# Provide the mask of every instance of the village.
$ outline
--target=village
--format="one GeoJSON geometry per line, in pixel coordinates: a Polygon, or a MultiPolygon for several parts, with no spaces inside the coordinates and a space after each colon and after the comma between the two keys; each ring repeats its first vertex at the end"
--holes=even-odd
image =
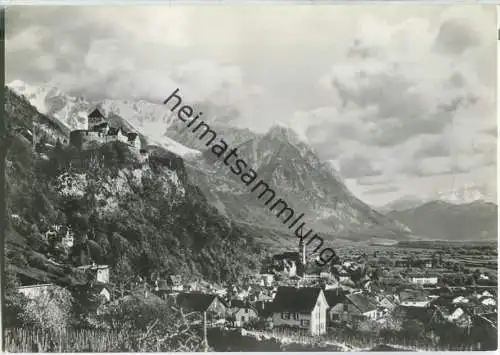
{"type": "MultiPolygon", "coordinates": [[[[426,331],[441,325],[452,326],[469,334],[471,329],[478,326],[486,334],[496,334],[497,324],[497,278],[487,272],[475,272],[469,283],[451,286],[443,281],[447,269],[452,274],[455,267],[444,260],[442,254],[435,253],[428,260],[415,257],[390,259],[382,255],[354,255],[333,265],[329,271],[309,272],[313,263],[308,257],[305,245],[299,245],[297,250],[274,255],[271,260],[264,262],[262,272],[243,278],[236,284],[216,284],[201,280],[194,280],[174,274],[163,276],[153,275],[149,278],[139,278],[131,282],[131,287],[125,290],[110,283],[110,275],[114,271],[107,265],[90,264],[78,267],[78,271],[86,275],[88,282],[82,286],[87,294],[99,297],[102,303],[113,302],[134,293],[146,298],[156,298],[173,301],[184,313],[194,313],[200,315],[195,322],[206,328],[237,329],[262,333],[279,331],[298,332],[312,338],[347,331],[360,332],[392,322],[396,314],[404,313],[425,325],[426,331]]],[[[54,284],[27,283],[17,290],[33,301],[46,291],[61,287],[54,284]]],[[[55,229],[46,233],[48,239],[58,238],[58,244],[61,249],[70,249],[74,243],[70,229],[55,229]]]]}
{"type": "MultiPolygon", "coordinates": [[[[367,333],[379,328],[403,330],[408,337],[434,331],[438,326],[451,327],[466,335],[479,328],[485,342],[497,337],[497,301],[496,248],[484,249],[449,247],[409,248],[403,244],[396,246],[371,245],[365,249],[362,244],[351,244],[337,248],[337,261],[319,269],[313,255],[309,254],[304,243],[299,243],[296,250],[289,250],[258,261],[262,265],[260,272],[243,276],[235,283],[219,284],[179,274],[157,274],[123,280],[127,287],[112,282],[113,267],[93,261],[89,264],[77,266],[76,271],[85,282],[70,286],[53,283],[41,283],[35,279],[18,275],[22,284],[17,291],[35,302],[41,296],[62,288],[90,299],[98,298],[101,304],[115,303],[133,294],[146,299],[167,300],[177,305],[183,312],[198,315],[194,322],[205,330],[210,329],[230,329],[257,334],[289,335],[295,333],[314,339],[333,337],[338,340],[344,335],[367,333]],[[408,320],[417,321],[423,328],[408,325],[408,320]]],[[[91,149],[93,145],[119,141],[143,155],[148,154],[141,147],[140,135],[112,125],[97,106],[87,115],[81,115],[81,126],[71,132],[69,142],[62,142],[82,150],[91,149]]],[[[75,244],[75,233],[66,225],[54,225],[40,234],[52,251],[48,261],[59,267],[65,267],[60,261],[66,259],[75,244]]],[[[12,215],[14,224],[17,217],[12,215]]]]}

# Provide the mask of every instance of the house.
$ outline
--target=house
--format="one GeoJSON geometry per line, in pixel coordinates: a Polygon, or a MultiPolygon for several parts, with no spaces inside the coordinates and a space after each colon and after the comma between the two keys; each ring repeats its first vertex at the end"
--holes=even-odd
{"type": "Polygon", "coordinates": [[[350,281],[351,281],[350,275],[346,270],[342,269],[338,274],[339,280],[339,282],[350,281]]]}
{"type": "Polygon", "coordinates": [[[262,286],[270,287],[273,285],[274,279],[274,275],[272,274],[259,274],[258,277],[259,277],[258,284],[262,286]]]}
{"type": "Polygon", "coordinates": [[[62,246],[66,249],[72,248],[74,244],[74,235],[70,229],[68,228],[66,231],[66,233],[63,237],[61,241],[62,246]]]}
{"type": "Polygon", "coordinates": [[[257,312],[259,319],[263,321],[270,326],[272,325],[273,314],[272,309],[272,302],[258,301],[253,304],[257,312]]]}
{"type": "Polygon", "coordinates": [[[57,225],[52,225],[49,230],[46,231],[45,236],[45,240],[54,245],[59,245],[65,249],[68,249],[74,246],[74,235],[70,228],[65,226],[57,225]]]}
{"type": "Polygon", "coordinates": [[[192,293],[181,293],[177,295],[176,300],[177,305],[185,312],[206,312],[209,319],[219,319],[225,316],[227,307],[223,300],[215,295],[194,292],[192,293]]]}
{"type": "Polygon", "coordinates": [[[378,300],[378,307],[385,311],[386,309],[388,312],[392,312],[397,305],[397,301],[395,297],[391,295],[385,295],[378,300]]]}
{"type": "Polygon", "coordinates": [[[451,321],[457,320],[459,318],[465,314],[465,313],[462,308],[458,307],[448,316],[448,320],[451,321]]]}
{"type": "Polygon", "coordinates": [[[108,284],[110,275],[109,266],[107,265],[98,265],[92,264],[94,265],[86,265],[77,267],[77,269],[87,273],[93,277],[93,282],[95,282],[103,284],[108,284]]]}
{"type": "Polygon", "coordinates": [[[60,287],[53,284],[33,284],[35,285],[21,286],[16,289],[25,296],[30,299],[34,299],[39,297],[45,294],[47,294],[51,291],[56,289],[60,287]]]}
{"type": "Polygon", "coordinates": [[[339,314],[340,314],[339,308],[343,307],[344,302],[346,297],[344,291],[339,288],[334,289],[329,289],[324,291],[325,297],[329,306],[328,313],[328,323],[330,324],[337,323],[341,321],[339,314]]]}
{"type": "Polygon", "coordinates": [[[408,289],[410,290],[404,290],[399,293],[399,297],[400,305],[404,307],[419,307],[423,308],[428,306],[431,302],[425,293],[418,290],[414,290],[408,289]]]}
{"type": "Polygon", "coordinates": [[[408,280],[412,283],[422,285],[434,285],[438,283],[438,277],[437,275],[422,273],[409,273],[407,276],[408,280]]]}
{"type": "Polygon", "coordinates": [[[259,318],[258,313],[256,309],[252,306],[246,302],[239,300],[231,300],[229,309],[228,313],[231,320],[232,319],[234,326],[238,327],[242,326],[251,320],[259,318]]]}
{"type": "Polygon", "coordinates": [[[170,286],[172,291],[181,291],[183,290],[182,279],[181,275],[169,275],[166,280],[167,285],[170,286]]]}
{"type": "Polygon", "coordinates": [[[328,306],[324,293],[320,288],[315,288],[305,287],[301,288],[287,287],[283,286],[278,288],[277,293],[272,303],[271,309],[273,314],[272,318],[274,327],[293,327],[307,329],[311,335],[318,335],[326,333],[326,317],[328,306]]]}
{"type": "Polygon", "coordinates": [[[459,297],[455,297],[452,301],[452,304],[461,304],[468,303],[469,301],[468,299],[463,296],[457,296],[459,297]]]}
{"type": "Polygon", "coordinates": [[[97,284],[99,285],[95,285],[92,289],[92,292],[96,295],[97,295],[101,297],[107,302],[111,301],[111,294],[112,296],[111,290],[107,285],[101,284],[97,284]]]}
{"type": "Polygon", "coordinates": [[[486,290],[482,292],[481,295],[481,296],[486,297],[493,297],[493,294],[486,290]]]}
{"type": "Polygon", "coordinates": [[[360,293],[353,293],[346,296],[342,303],[338,304],[330,310],[331,317],[337,322],[341,322],[354,323],[362,320],[369,319],[375,320],[377,317],[377,306],[376,301],[367,296],[360,293]]]}
{"type": "Polygon", "coordinates": [[[182,283],[181,284],[181,279],[179,275],[169,275],[166,280],[156,280],[154,290],[158,296],[165,299],[168,295],[177,293],[183,291],[184,287],[182,283]]]}
{"type": "Polygon", "coordinates": [[[426,260],[422,260],[423,264],[424,267],[427,268],[432,268],[433,266],[433,261],[430,259],[424,259],[426,260]]]}
{"type": "Polygon", "coordinates": [[[480,298],[479,297],[479,302],[484,305],[489,306],[496,306],[496,300],[493,298],[488,296],[484,296],[480,298]]]}
{"type": "Polygon", "coordinates": [[[481,273],[479,276],[479,280],[489,280],[489,276],[485,274],[481,273]]]}

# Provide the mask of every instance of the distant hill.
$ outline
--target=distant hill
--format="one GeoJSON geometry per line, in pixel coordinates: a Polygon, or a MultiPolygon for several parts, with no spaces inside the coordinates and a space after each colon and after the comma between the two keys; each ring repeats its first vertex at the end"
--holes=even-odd
{"type": "Polygon", "coordinates": [[[423,200],[413,196],[403,196],[403,197],[393,201],[385,205],[378,208],[379,211],[383,213],[388,213],[394,211],[401,211],[406,210],[420,206],[429,201],[427,200],[423,200]]]}
{"type": "Polygon", "coordinates": [[[420,206],[398,211],[392,211],[388,215],[394,219],[398,220],[406,225],[417,235],[436,240],[464,241],[467,240],[497,240],[497,205],[493,203],[481,201],[477,201],[465,204],[454,204],[442,201],[431,201],[420,206]]]}

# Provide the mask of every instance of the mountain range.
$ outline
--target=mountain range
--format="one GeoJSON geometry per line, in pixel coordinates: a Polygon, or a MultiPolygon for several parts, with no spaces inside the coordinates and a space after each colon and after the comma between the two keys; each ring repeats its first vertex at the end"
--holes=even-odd
{"type": "Polygon", "coordinates": [[[418,236],[427,239],[457,241],[474,241],[497,240],[498,219],[497,214],[497,205],[491,202],[477,201],[465,204],[454,204],[443,201],[431,201],[418,206],[388,213],[389,216],[404,223],[418,236]]]}
{"type": "MultiPolygon", "coordinates": [[[[203,111],[212,129],[232,147],[238,147],[238,154],[245,159],[260,176],[265,181],[296,210],[304,213],[310,225],[327,239],[343,238],[357,240],[370,240],[374,238],[387,238],[397,240],[409,240],[422,233],[413,230],[411,221],[395,213],[383,214],[361,201],[348,190],[332,166],[320,160],[317,153],[288,127],[277,125],[264,134],[259,134],[244,128],[230,126],[231,116],[237,114],[233,108],[218,106],[209,102],[200,102],[193,105],[197,111],[203,111]]],[[[287,248],[296,245],[295,237],[282,238],[288,231],[264,205],[219,161],[214,159],[204,144],[164,105],[141,100],[87,100],[82,97],[73,97],[56,88],[34,86],[17,80],[8,85],[13,94],[23,97],[43,115],[62,128],[56,134],[78,128],[81,123],[78,118],[98,105],[115,124],[120,124],[140,133],[144,145],[163,149],[181,157],[184,163],[188,181],[199,188],[210,205],[216,208],[221,215],[231,220],[264,231],[260,242],[272,247],[287,248]]],[[[435,237],[441,230],[434,233],[426,233],[435,237]]]]}
{"type": "Polygon", "coordinates": [[[189,181],[183,159],[161,147],[151,147],[149,159],[144,161],[139,153],[120,142],[111,142],[82,151],[59,143],[68,136],[69,128],[56,118],[41,113],[26,100],[7,88],[5,92],[5,114],[10,144],[6,159],[7,205],[6,271],[15,273],[23,283],[52,282],[69,285],[86,282],[76,267],[93,263],[112,265],[113,270],[112,279],[117,282],[131,282],[138,276],[149,277],[154,273],[175,274],[221,282],[233,281],[250,272],[255,273],[268,251],[257,244],[261,235],[269,235],[276,239],[281,238],[278,234],[241,224],[226,218],[210,205],[202,191],[189,181]],[[70,226],[75,238],[74,244],[68,251],[46,236],[58,226],[70,226]],[[33,145],[31,141],[33,134],[45,143],[33,145]]]}

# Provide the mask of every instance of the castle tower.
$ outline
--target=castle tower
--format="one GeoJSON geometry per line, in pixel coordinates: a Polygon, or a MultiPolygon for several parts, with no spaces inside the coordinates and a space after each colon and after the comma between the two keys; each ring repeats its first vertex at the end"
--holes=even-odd
{"type": "Polygon", "coordinates": [[[105,116],[99,108],[100,107],[96,107],[89,115],[88,113],[88,121],[89,129],[96,125],[106,121],[106,117],[105,116]]]}
{"type": "Polygon", "coordinates": [[[88,130],[89,128],[89,120],[87,114],[84,112],[78,112],[78,118],[77,116],[78,122],[78,127],[75,129],[82,130],[88,130]]]}

